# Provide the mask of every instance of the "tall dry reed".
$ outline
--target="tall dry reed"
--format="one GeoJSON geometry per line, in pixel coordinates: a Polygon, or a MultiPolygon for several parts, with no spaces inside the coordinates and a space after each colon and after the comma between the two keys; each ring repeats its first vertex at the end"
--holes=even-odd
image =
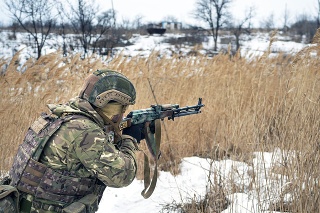
{"type": "MultiPolygon", "coordinates": [[[[233,57],[221,54],[209,59],[205,56],[189,57],[175,56],[169,59],[160,56],[156,51],[147,58],[133,57],[129,59],[122,56],[104,61],[94,56],[83,60],[78,54],[63,58],[59,52],[44,56],[37,60],[31,59],[21,68],[25,73],[17,72],[19,53],[10,61],[0,58],[0,65],[8,65],[6,72],[0,78],[1,87],[0,112],[1,117],[0,124],[0,171],[8,170],[18,146],[22,141],[27,128],[40,112],[47,111],[45,104],[50,103],[62,103],[77,95],[84,79],[89,73],[99,68],[107,67],[121,72],[131,79],[137,90],[137,103],[128,110],[146,108],[153,104],[177,103],[183,106],[196,104],[199,97],[203,97],[204,108],[200,114],[163,122],[160,168],[178,174],[180,158],[194,155],[216,159],[229,158],[250,162],[253,151],[268,151],[278,148],[288,151],[295,151],[295,157],[283,156],[288,162],[280,168],[274,168],[278,173],[289,178],[291,183],[289,191],[294,195],[296,203],[290,207],[293,212],[302,212],[306,208],[312,212],[319,211],[319,158],[320,154],[319,141],[320,114],[319,110],[320,88],[319,57],[313,56],[320,53],[317,45],[305,50],[296,55],[281,54],[275,57],[270,57],[267,51],[265,55],[248,60],[238,55],[233,57]]],[[[143,164],[141,154],[138,154],[140,171],[143,164]]],[[[281,205],[275,208],[285,208],[281,205]]]]}

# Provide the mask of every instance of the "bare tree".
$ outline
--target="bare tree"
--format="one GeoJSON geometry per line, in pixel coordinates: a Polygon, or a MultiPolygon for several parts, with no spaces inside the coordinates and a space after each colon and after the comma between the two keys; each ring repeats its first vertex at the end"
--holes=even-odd
{"type": "Polygon", "coordinates": [[[37,51],[37,60],[41,57],[43,47],[49,34],[50,33],[55,22],[54,17],[54,11],[55,2],[51,0],[6,0],[6,5],[9,11],[12,15],[14,20],[18,22],[23,29],[28,32],[35,42],[36,47],[37,51]]]}
{"type": "Polygon", "coordinates": [[[140,14],[140,15],[135,16],[135,17],[133,21],[133,27],[137,29],[139,29],[143,26],[143,22],[144,16],[140,14]]]}
{"type": "Polygon", "coordinates": [[[114,10],[110,9],[110,10],[104,12],[100,15],[97,18],[97,23],[94,28],[93,32],[95,35],[93,42],[93,52],[95,52],[97,45],[100,39],[108,33],[115,25],[115,15],[114,10]]]}
{"type": "Polygon", "coordinates": [[[214,51],[217,51],[217,44],[218,34],[221,27],[225,24],[228,17],[229,17],[228,8],[232,0],[196,0],[196,8],[194,12],[194,16],[195,18],[203,21],[209,26],[209,30],[208,31],[213,38],[214,42],[214,51]]]}
{"type": "Polygon", "coordinates": [[[133,28],[133,24],[130,19],[131,18],[126,17],[122,17],[122,19],[118,24],[117,26],[121,29],[128,30],[132,29],[133,28]]]}
{"type": "Polygon", "coordinates": [[[264,19],[261,23],[262,27],[268,30],[270,30],[274,29],[275,26],[274,21],[274,13],[272,13],[264,19]]]}
{"type": "Polygon", "coordinates": [[[93,51],[95,51],[96,45],[103,36],[107,34],[108,30],[112,28],[115,24],[115,13],[113,9],[107,11],[102,13],[99,11],[98,6],[94,1],[84,0],[77,0],[76,6],[69,3],[71,10],[71,14],[65,13],[71,23],[75,33],[80,35],[80,41],[86,55],[90,46],[93,45],[93,51]]]}
{"type": "Polygon", "coordinates": [[[291,25],[291,29],[295,34],[301,36],[299,37],[306,39],[302,42],[308,43],[312,41],[312,39],[316,32],[317,28],[317,23],[311,15],[306,13],[305,13],[298,15],[295,22],[291,25]]]}
{"type": "Polygon", "coordinates": [[[318,3],[317,8],[317,21],[316,19],[317,24],[317,28],[319,28],[320,26],[320,0],[318,0],[317,3],[318,3]]]}
{"type": "Polygon", "coordinates": [[[120,29],[127,30],[138,29],[142,27],[143,23],[144,16],[140,15],[138,15],[134,17],[133,20],[129,20],[131,19],[127,17],[122,17],[122,20],[119,21],[117,25],[118,28],[120,29]]]}
{"type": "Polygon", "coordinates": [[[285,6],[284,16],[283,19],[284,23],[283,24],[283,29],[285,33],[288,29],[289,23],[289,13],[287,7],[287,3],[285,6]]]}
{"type": "Polygon", "coordinates": [[[240,38],[241,34],[246,33],[250,33],[251,23],[251,21],[254,16],[254,11],[255,11],[254,7],[251,7],[247,10],[246,10],[244,18],[237,21],[231,22],[230,25],[231,31],[234,35],[236,39],[236,50],[237,52],[240,47],[240,38]]]}
{"type": "Polygon", "coordinates": [[[178,19],[174,16],[170,15],[165,17],[164,16],[163,20],[169,22],[178,22],[178,19]]]}

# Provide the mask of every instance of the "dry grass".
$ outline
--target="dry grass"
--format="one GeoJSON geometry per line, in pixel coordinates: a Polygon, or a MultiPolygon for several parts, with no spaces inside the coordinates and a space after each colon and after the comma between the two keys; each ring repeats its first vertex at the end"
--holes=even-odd
{"type": "MultiPolygon", "coordinates": [[[[213,58],[198,56],[194,58],[181,58],[177,56],[171,59],[159,58],[156,51],[146,59],[135,57],[130,60],[120,56],[107,63],[94,57],[82,60],[79,55],[70,56],[66,58],[61,57],[61,52],[44,56],[37,61],[30,59],[25,65],[23,74],[16,71],[19,58],[18,53],[10,62],[6,59],[0,59],[0,66],[8,65],[7,71],[0,78],[1,89],[0,112],[1,117],[0,124],[0,171],[9,169],[18,146],[22,141],[28,125],[43,111],[47,111],[45,104],[55,102],[64,103],[70,98],[76,96],[85,77],[92,71],[103,66],[122,72],[132,80],[137,90],[137,104],[129,109],[146,108],[155,103],[177,103],[181,106],[197,104],[197,98],[202,97],[205,107],[202,114],[190,116],[163,122],[161,169],[177,174],[179,170],[178,166],[181,158],[194,155],[218,158],[230,157],[238,160],[249,161],[251,151],[268,151],[278,147],[284,150],[296,150],[296,156],[280,169],[282,175],[287,175],[292,183],[290,191],[296,199],[294,205],[290,207],[293,212],[320,212],[319,166],[320,150],[319,144],[320,110],[320,88],[319,57],[310,57],[310,52],[320,51],[318,45],[302,51],[297,55],[290,56],[280,55],[274,58],[267,57],[268,53],[249,62],[240,56],[218,55],[213,58]]],[[[142,166],[142,157],[138,153],[140,170],[142,166]]],[[[315,43],[320,42],[315,38],[315,43]]]]}

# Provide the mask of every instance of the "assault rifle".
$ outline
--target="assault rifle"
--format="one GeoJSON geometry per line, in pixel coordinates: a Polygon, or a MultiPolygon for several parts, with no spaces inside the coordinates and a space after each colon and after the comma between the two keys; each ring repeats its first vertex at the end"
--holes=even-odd
{"type": "Polygon", "coordinates": [[[140,193],[146,199],[150,197],[154,190],[156,185],[157,179],[157,161],[160,156],[160,152],[161,130],[160,120],[164,120],[164,118],[168,118],[168,120],[173,120],[178,117],[201,113],[201,108],[205,106],[202,102],[202,98],[199,98],[197,105],[192,106],[188,106],[180,108],[178,104],[153,105],[152,104],[150,108],[131,111],[119,124],[119,129],[122,130],[133,125],[142,124],[145,126],[144,131],[147,146],[154,160],[155,167],[153,173],[152,181],[150,183],[150,172],[149,161],[147,156],[144,152],[144,190],[140,193]]]}
{"type": "Polygon", "coordinates": [[[188,115],[201,113],[201,108],[205,106],[202,102],[202,98],[199,98],[198,103],[197,105],[192,106],[188,106],[180,108],[178,104],[173,104],[155,105],[151,105],[151,107],[146,109],[134,110],[129,113],[126,118],[125,118],[121,121],[119,125],[119,129],[121,130],[130,126],[133,125],[154,121],[158,119],[163,120],[164,120],[167,116],[168,120],[173,120],[177,117],[187,116],[188,115]]]}

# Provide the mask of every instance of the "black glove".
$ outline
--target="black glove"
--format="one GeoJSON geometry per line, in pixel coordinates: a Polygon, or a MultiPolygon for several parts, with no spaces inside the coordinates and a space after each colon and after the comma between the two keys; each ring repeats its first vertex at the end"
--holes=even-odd
{"type": "Polygon", "coordinates": [[[155,120],[151,121],[150,126],[149,124],[150,132],[153,134],[155,134],[155,120]]]}
{"type": "Polygon", "coordinates": [[[124,135],[128,135],[136,139],[139,144],[141,140],[145,139],[144,130],[144,125],[142,122],[141,124],[137,124],[124,129],[123,130],[122,134],[124,135]]]}

